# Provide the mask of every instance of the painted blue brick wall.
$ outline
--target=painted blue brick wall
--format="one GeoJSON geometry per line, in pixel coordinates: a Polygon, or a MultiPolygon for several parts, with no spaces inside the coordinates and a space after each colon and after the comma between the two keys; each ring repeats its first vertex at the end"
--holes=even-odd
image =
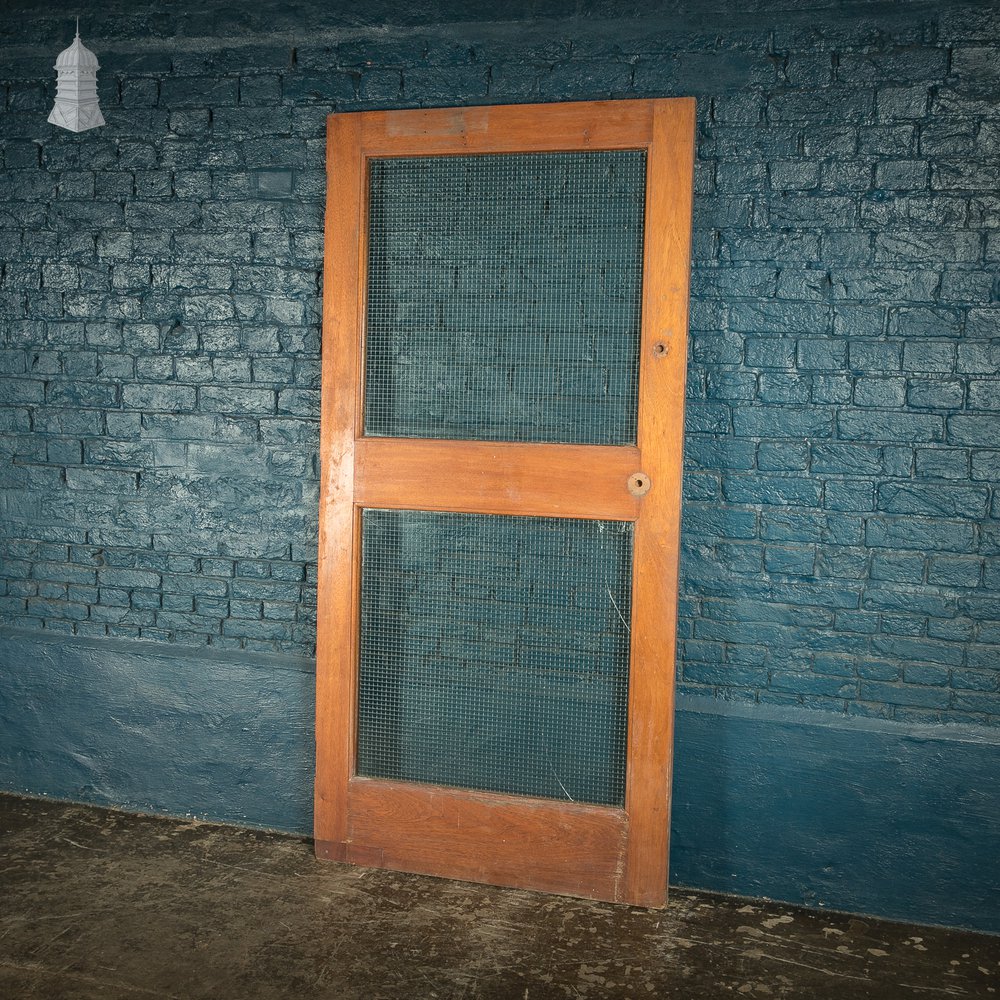
{"type": "Polygon", "coordinates": [[[828,3],[512,0],[495,9],[467,0],[293,2],[154,4],[139,15],[123,0],[109,0],[83,17],[82,33],[101,58],[100,93],[108,127],[76,137],[47,125],[55,53],[70,40],[75,7],[11,0],[0,14],[0,616],[0,788],[305,831],[311,828],[311,716],[325,115],[335,110],[695,94],[699,107],[679,680],[671,871],[675,883],[995,931],[1000,821],[995,787],[1000,711],[1000,324],[1000,124],[1000,15],[994,2],[828,3]]]}
{"type": "Polygon", "coordinates": [[[0,69],[0,259],[0,514],[3,526],[2,623],[91,638],[107,636],[309,655],[314,641],[320,280],[325,115],[337,109],[695,94],[699,102],[680,670],[681,692],[910,720],[997,724],[1000,719],[1000,420],[1000,258],[996,99],[1000,96],[1000,19],[993,4],[866,4],[770,14],[768,4],[718,3],[701,14],[596,4],[511,8],[493,24],[470,4],[436,4],[400,15],[385,5],[337,13],[320,4],[262,5],[248,29],[227,5],[170,6],[138,24],[114,1],[84,20],[84,36],[98,52],[105,128],[76,137],[44,123],[53,93],[52,55],[69,39],[70,21],[53,5],[11,4],[0,28],[11,55],[0,69]]]}

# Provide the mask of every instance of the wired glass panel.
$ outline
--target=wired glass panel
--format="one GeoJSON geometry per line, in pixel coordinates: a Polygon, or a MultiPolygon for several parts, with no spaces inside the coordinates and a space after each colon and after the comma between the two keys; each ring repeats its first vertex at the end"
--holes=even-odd
{"type": "Polygon", "coordinates": [[[361,625],[357,770],[360,775],[618,806],[624,802],[628,683],[632,524],[628,522],[368,509],[362,513],[361,625]]]}
{"type": "Polygon", "coordinates": [[[365,434],[380,436],[628,445],[636,439],[646,151],[625,150],[372,159],[369,165],[365,434]]]}

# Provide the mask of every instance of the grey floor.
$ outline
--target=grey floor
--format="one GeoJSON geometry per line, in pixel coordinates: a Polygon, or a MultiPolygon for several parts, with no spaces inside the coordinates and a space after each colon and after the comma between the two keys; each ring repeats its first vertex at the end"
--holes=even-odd
{"type": "Polygon", "coordinates": [[[682,997],[691,1000],[732,996],[828,999],[992,997],[1000,990],[1000,937],[912,926],[676,890],[666,911],[651,911],[317,862],[307,841],[287,836],[0,795],[0,998],[214,998],[485,998],[519,1000],[550,998],[682,997]]]}

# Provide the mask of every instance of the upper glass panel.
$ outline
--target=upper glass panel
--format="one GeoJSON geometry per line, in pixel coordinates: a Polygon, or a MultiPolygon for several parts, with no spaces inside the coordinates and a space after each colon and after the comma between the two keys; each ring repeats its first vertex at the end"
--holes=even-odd
{"type": "Polygon", "coordinates": [[[365,435],[377,436],[627,445],[636,441],[646,152],[628,150],[379,159],[370,160],[366,354],[365,435]]]}

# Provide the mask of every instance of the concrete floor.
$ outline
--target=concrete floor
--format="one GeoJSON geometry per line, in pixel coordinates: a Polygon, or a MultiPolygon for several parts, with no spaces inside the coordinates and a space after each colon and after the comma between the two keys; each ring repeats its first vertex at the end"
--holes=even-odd
{"type": "Polygon", "coordinates": [[[988,997],[1000,990],[1000,937],[911,926],[676,890],[666,911],[658,912],[317,862],[302,839],[196,822],[145,817],[75,805],[0,795],[0,997],[75,1000],[154,997],[223,998],[426,998],[512,1000],[555,998],[682,997],[689,1000],[730,996],[826,999],[988,997]]]}

